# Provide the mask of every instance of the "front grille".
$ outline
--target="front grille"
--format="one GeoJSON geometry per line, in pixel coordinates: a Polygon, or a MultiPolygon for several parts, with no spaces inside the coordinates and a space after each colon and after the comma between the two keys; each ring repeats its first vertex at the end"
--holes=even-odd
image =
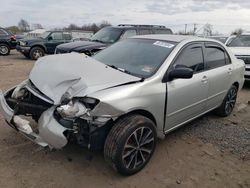
{"type": "Polygon", "coordinates": [[[238,56],[236,55],[237,58],[243,60],[245,64],[250,64],[250,56],[238,56]]]}

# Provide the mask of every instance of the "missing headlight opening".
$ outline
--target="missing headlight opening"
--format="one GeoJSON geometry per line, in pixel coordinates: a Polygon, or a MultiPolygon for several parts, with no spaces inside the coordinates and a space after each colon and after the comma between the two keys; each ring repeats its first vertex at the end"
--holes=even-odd
{"type": "MultiPolygon", "coordinates": [[[[69,95],[63,95],[64,99],[60,105],[55,106],[43,100],[44,96],[41,92],[36,90],[35,86],[29,81],[25,81],[20,84],[6,93],[5,98],[7,104],[13,111],[13,117],[11,121],[19,131],[29,138],[36,140],[38,144],[45,146],[48,144],[40,138],[38,134],[44,134],[49,130],[53,132],[58,138],[62,139],[61,143],[63,147],[68,141],[72,141],[82,146],[97,150],[103,148],[103,144],[110,126],[105,126],[113,121],[110,117],[100,117],[90,114],[100,102],[99,100],[92,98],[86,97],[69,99],[69,95]],[[29,117],[36,121],[36,127],[30,122],[31,120],[29,117]],[[46,114],[52,111],[52,117],[46,114]],[[55,120],[51,124],[51,117],[55,120]],[[58,127],[62,126],[62,128],[58,127]]],[[[50,141],[48,145],[51,148],[59,148],[57,142],[54,146],[50,141]]],[[[54,134],[49,139],[53,140],[54,134]]]]}

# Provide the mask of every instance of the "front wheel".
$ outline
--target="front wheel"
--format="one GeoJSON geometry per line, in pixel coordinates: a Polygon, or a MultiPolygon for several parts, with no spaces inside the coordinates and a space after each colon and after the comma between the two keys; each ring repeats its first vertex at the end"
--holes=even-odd
{"type": "Polygon", "coordinates": [[[149,119],[143,116],[139,115],[132,115],[123,118],[118,121],[111,130],[107,137],[104,148],[104,156],[106,161],[117,170],[120,174],[125,175],[131,175],[136,173],[142,169],[149,161],[155,149],[157,136],[155,126],[153,122],[149,119]]]}
{"type": "Polygon", "coordinates": [[[6,44],[0,44],[0,55],[1,55],[5,56],[10,54],[10,47],[6,44]]]}
{"type": "Polygon", "coordinates": [[[234,85],[232,85],[224,99],[220,107],[215,111],[217,115],[224,117],[228,116],[229,115],[230,115],[233,110],[236,103],[238,88],[234,85]]]}
{"type": "Polygon", "coordinates": [[[30,51],[29,56],[32,60],[36,60],[41,57],[44,56],[45,52],[44,51],[41,47],[33,47],[30,51]]]}

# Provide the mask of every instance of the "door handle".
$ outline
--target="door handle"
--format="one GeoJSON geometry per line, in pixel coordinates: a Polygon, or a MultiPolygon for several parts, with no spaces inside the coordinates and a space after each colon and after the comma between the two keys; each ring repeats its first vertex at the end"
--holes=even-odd
{"type": "Polygon", "coordinates": [[[204,83],[207,83],[208,81],[208,80],[207,76],[203,76],[202,80],[200,80],[204,83]]]}

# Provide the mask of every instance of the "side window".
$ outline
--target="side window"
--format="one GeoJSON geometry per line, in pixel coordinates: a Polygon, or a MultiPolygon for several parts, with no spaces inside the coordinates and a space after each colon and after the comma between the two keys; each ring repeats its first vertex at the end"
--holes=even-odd
{"type": "Polygon", "coordinates": [[[187,66],[195,71],[193,72],[196,73],[204,70],[204,64],[203,57],[202,48],[203,47],[195,45],[197,46],[190,46],[184,49],[180,54],[175,61],[174,66],[179,65],[183,65],[187,66]]]}
{"type": "Polygon", "coordinates": [[[207,47],[206,46],[205,51],[206,56],[205,56],[207,67],[208,69],[212,69],[218,67],[226,65],[225,54],[225,53],[222,49],[215,47],[207,47]]]}
{"type": "Polygon", "coordinates": [[[136,30],[135,30],[129,29],[131,30],[126,30],[121,37],[121,39],[128,38],[136,35],[136,30]]]}
{"type": "Polygon", "coordinates": [[[72,38],[70,33],[63,33],[63,39],[67,40],[71,40],[72,38]]]}
{"type": "Polygon", "coordinates": [[[63,40],[63,37],[61,32],[55,32],[51,34],[52,39],[55,40],[63,40]]]}
{"type": "Polygon", "coordinates": [[[148,29],[139,29],[139,34],[141,35],[145,35],[152,34],[152,31],[148,29]]]}
{"type": "Polygon", "coordinates": [[[153,33],[158,34],[171,34],[170,30],[164,29],[157,29],[153,31],[155,32],[153,33]]]}

